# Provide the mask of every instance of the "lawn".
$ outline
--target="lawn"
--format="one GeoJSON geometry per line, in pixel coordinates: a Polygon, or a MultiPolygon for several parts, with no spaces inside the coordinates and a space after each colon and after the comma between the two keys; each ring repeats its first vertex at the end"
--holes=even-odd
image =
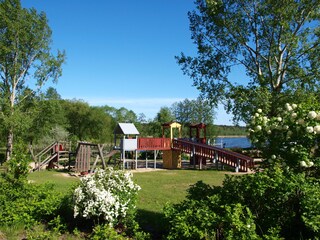
{"type": "MultiPolygon", "coordinates": [[[[177,203],[183,200],[186,195],[186,191],[189,187],[191,185],[201,180],[206,183],[212,185],[221,185],[224,178],[225,172],[213,170],[159,170],[155,171],[133,171],[133,180],[142,188],[139,193],[137,206],[139,223],[145,231],[151,232],[155,239],[160,238],[164,231],[165,225],[162,212],[164,206],[168,203],[177,203]]],[[[77,184],[79,178],[68,174],[67,172],[51,171],[32,172],[28,179],[37,184],[48,182],[55,183],[55,190],[67,194],[73,186],[77,184]]]]}
{"type": "Polygon", "coordinates": [[[212,185],[221,185],[225,175],[225,172],[210,170],[157,170],[159,171],[145,172],[138,172],[133,174],[135,182],[142,187],[139,193],[137,206],[138,212],[138,220],[141,227],[146,231],[152,233],[154,239],[161,239],[161,237],[165,232],[165,223],[162,211],[166,203],[177,203],[182,201],[186,195],[186,191],[189,187],[191,185],[201,180],[206,183],[212,185]]]}

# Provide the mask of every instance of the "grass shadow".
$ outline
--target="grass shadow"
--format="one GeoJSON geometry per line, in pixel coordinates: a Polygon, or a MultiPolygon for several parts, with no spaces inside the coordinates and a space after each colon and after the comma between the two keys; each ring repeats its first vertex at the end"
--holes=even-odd
{"type": "Polygon", "coordinates": [[[165,220],[164,214],[156,212],[139,209],[137,211],[137,220],[142,230],[151,234],[153,240],[159,240],[164,239],[163,236],[167,235],[167,224],[165,220]]]}

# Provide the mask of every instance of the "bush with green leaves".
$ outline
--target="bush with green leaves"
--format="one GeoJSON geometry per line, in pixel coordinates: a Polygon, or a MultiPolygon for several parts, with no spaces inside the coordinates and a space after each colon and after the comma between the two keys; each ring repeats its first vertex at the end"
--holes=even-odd
{"type": "Polygon", "coordinates": [[[0,225],[7,225],[22,224],[28,227],[30,227],[39,222],[48,222],[56,216],[62,200],[61,196],[53,192],[53,185],[49,184],[41,185],[36,185],[24,182],[11,181],[11,178],[1,176],[0,179],[0,225]]]}
{"type": "Polygon", "coordinates": [[[278,111],[278,115],[270,118],[265,114],[264,114],[262,109],[257,109],[257,110],[249,125],[248,123],[249,136],[254,145],[263,151],[264,158],[268,160],[268,164],[272,164],[277,163],[296,171],[304,171],[317,168],[320,166],[320,161],[319,157],[318,144],[320,141],[320,109],[315,109],[316,105],[307,103],[303,104],[291,104],[287,103],[283,108],[278,111]]]}
{"type": "Polygon", "coordinates": [[[95,240],[107,239],[110,240],[124,240],[127,239],[123,236],[117,233],[117,232],[114,228],[110,227],[107,223],[106,225],[102,224],[94,227],[92,233],[90,237],[90,239],[95,240]]]}
{"type": "Polygon", "coordinates": [[[274,166],[257,173],[240,176],[227,176],[222,187],[212,187],[201,182],[199,182],[189,188],[187,198],[181,203],[165,207],[165,213],[169,226],[169,230],[168,239],[178,239],[180,235],[184,239],[209,239],[213,238],[226,239],[311,239],[320,238],[320,181],[312,177],[306,177],[306,173],[296,173],[274,166]]]}
{"type": "Polygon", "coordinates": [[[30,165],[31,159],[28,154],[21,152],[17,151],[17,153],[13,154],[10,160],[5,163],[6,171],[6,173],[1,177],[5,177],[8,180],[12,181],[17,183],[26,181],[28,174],[30,170],[30,165]]]}

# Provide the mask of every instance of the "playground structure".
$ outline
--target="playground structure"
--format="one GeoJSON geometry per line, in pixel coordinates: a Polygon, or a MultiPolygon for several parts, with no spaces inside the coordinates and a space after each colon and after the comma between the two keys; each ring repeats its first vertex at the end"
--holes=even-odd
{"type": "Polygon", "coordinates": [[[54,142],[45,148],[35,156],[32,153],[35,164],[35,166],[33,170],[40,170],[43,166],[48,165],[48,168],[53,168],[57,167],[58,163],[69,161],[70,157],[69,155],[71,151],[71,145],[69,142],[61,141],[56,141],[58,142],[54,142]]]}
{"type": "MultiPolygon", "coordinates": [[[[69,170],[71,156],[75,155],[75,160],[74,171],[78,172],[87,173],[94,172],[94,171],[100,159],[103,169],[107,166],[104,158],[111,158],[115,153],[120,153],[120,166],[124,169],[129,168],[138,169],[138,152],[154,151],[154,156],[153,167],[156,168],[157,164],[157,152],[162,151],[163,168],[172,169],[182,168],[182,161],[181,157],[182,153],[190,154],[190,161],[189,165],[194,167],[199,166],[199,170],[209,162],[215,164],[216,167],[225,165],[235,169],[236,172],[248,172],[253,166],[253,158],[221,148],[206,144],[206,125],[202,123],[198,124],[190,124],[190,139],[181,139],[181,125],[176,122],[171,122],[162,124],[162,137],[158,138],[144,137],[138,137],[140,133],[132,123],[119,123],[114,130],[114,149],[104,156],[103,151],[104,145],[84,142],[79,142],[75,153],[72,153],[66,144],[58,142],[52,144],[42,151],[35,157],[36,164],[35,171],[46,165],[50,168],[55,167],[61,160],[66,160],[67,155],[69,159],[69,170]],[[92,159],[92,155],[96,155],[93,163],[92,159]]],[[[148,168],[148,161],[146,158],[145,167],[148,168]]]]}

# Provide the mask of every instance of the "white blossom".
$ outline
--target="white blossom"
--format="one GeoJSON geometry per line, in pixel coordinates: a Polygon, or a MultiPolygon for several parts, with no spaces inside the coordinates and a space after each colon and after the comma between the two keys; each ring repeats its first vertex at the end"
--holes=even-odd
{"type": "Polygon", "coordinates": [[[255,117],[259,117],[260,116],[259,113],[255,113],[255,117]]]}
{"type": "Polygon", "coordinates": [[[314,130],[312,126],[308,126],[307,128],[306,126],[306,131],[309,133],[313,133],[314,130]]]}
{"type": "Polygon", "coordinates": [[[282,120],[282,118],[281,117],[277,117],[277,121],[281,122],[282,120]]]}
{"type": "Polygon", "coordinates": [[[262,109],[258,109],[257,111],[258,113],[262,113],[262,109]]]}
{"type": "Polygon", "coordinates": [[[289,128],[289,126],[288,125],[284,125],[283,128],[284,130],[288,130],[289,128]]]}
{"type": "Polygon", "coordinates": [[[262,128],[259,124],[258,127],[257,125],[255,129],[258,131],[261,131],[262,129],[262,128]]]}
{"type": "Polygon", "coordinates": [[[307,167],[307,165],[305,161],[301,161],[300,164],[301,167],[307,167]]]}
{"type": "Polygon", "coordinates": [[[314,111],[310,111],[308,114],[308,118],[311,119],[315,119],[317,117],[317,113],[314,111]]]}
{"type": "Polygon", "coordinates": [[[320,125],[316,125],[313,129],[314,129],[314,131],[316,134],[320,134],[320,125]]]}
{"type": "Polygon", "coordinates": [[[74,217],[81,216],[85,218],[102,217],[112,226],[119,216],[125,217],[131,200],[131,196],[137,193],[141,188],[132,181],[132,174],[121,171],[116,171],[111,168],[105,170],[98,169],[94,174],[82,178],[79,186],[74,190],[74,217]]]}
{"type": "Polygon", "coordinates": [[[291,118],[294,119],[297,117],[297,113],[293,112],[291,115],[291,118]]]}
{"type": "Polygon", "coordinates": [[[293,104],[291,105],[293,109],[296,109],[297,108],[297,104],[293,104]]]}
{"type": "Polygon", "coordinates": [[[286,106],[287,111],[292,111],[293,109],[288,102],[287,104],[286,102],[285,108],[286,106]]]}
{"type": "Polygon", "coordinates": [[[297,123],[301,125],[304,125],[305,123],[304,119],[298,119],[297,123]]]}

